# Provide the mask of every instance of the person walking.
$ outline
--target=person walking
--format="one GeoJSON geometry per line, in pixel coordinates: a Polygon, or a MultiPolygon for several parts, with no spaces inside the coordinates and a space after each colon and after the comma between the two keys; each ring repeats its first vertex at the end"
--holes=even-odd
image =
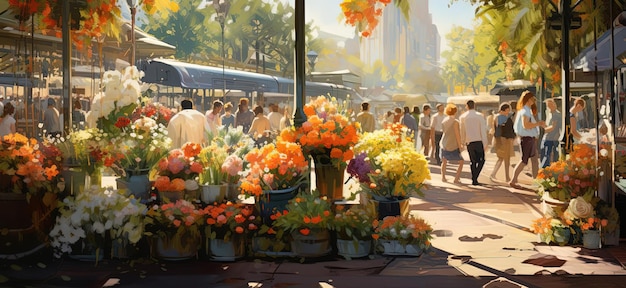
{"type": "Polygon", "coordinates": [[[527,164],[529,159],[536,153],[536,139],[539,135],[539,127],[545,127],[545,122],[536,120],[531,110],[531,106],[536,102],[536,96],[531,92],[527,90],[522,93],[522,94],[517,104],[518,105],[514,123],[514,129],[516,134],[521,138],[520,143],[522,154],[520,161],[515,168],[514,173],[509,185],[514,188],[520,189],[521,187],[518,183],[518,177],[527,164]]]}
{"type": "Polygon", "coordinates": [[[480,113],[475,110],[475,102],[472,100],[468,100],[466,104],[467,111],[460,116],[460,124],[461,142],[465,144],[471,161],[470,165],[472,176],[472,185],[482,185],[478,182],[478,178],[481,172],[485,162],[485,151],[488,145],[487,136],[487,130],[485,117],[480,113]]]}
{"type": "Polygon", "coordinates": [[[419,119],[419,125],[420,139],[422,143],[423,149],[423,154],[428,157],[430,154],[431,126],[431,108],[429,104],[424,104],[422,108],[422,113],[419,119]]]}
{"type": "Polygon", "coordinates": [[[235,127],[241,126],[243,127],[243,131],[246,132],[250,130],[250,127],[253,120],[255,116],[254,112],[250,111],[248,107],[249,103],[247,98],[241,98],[239,102],[239,106],[237,111],[235,114],[235,127]]]}
{"type": "Polygon", "coordinates": [[[235,118],[232,114],[232,110],[233,106],[232,103],[228,102],[224,104],[223,111],[224,109],[224,114],[220,117],[221,119],[222,126],[227,130],[234,127],[235,118]]]}
{"type": "Polygon", "coordinates": [[[82,130],[85,128],[86,116],[86,112],[82,109],[82,105],[80,100],[76,98],[73,102],[72,121],[72,126],[73,129],[82,130]]]}
{"type": "Polygon", "coordinates": [[[447,163],[450,161],[458,161],[458,167],[455,176],[454,183],[461,184],[460,177],[463,168],[464,160],[461,155],[461,151],[463,147],[460,134],[460,124],[456,117],[457,109],[456,105],[449,103],[445,108],[445,115],[447,115],[442,121],[442,134],[439,146],[440,146],[441,172],[443,182],[447,182],[446,175],[447,163]]]}
{"type": "Polygon", "coordinates": [[[212,105],[212,109],[207,111],[205,115],[206,119],[207,122],[209,126],[209,130],[213,135],[217,135],[218,131],[218,130],[222,125],[221,119],[221,115],[220,114],[223,107],[223,103],[219,100],[215,100],[212,105]]]}
{"type": "Polygon", "coordinates": [[[562,117],[561,113],[557,109],[557,105],[553,99],[549,99],[545,101],[545,102],[550,113],[548,115],[546,121],[546,127],[544,131],[545,132],[541,143],[541,167],[544,168],[550,166],[550,164],[558,159],[558,148],[562,124],[562,117]]]}
{"type": "Polygon", "coordinates": [[[514,130],[514,124],[510,110],[510,106],[507,102],[500,105],[499,113],[494,117],[493,122],[487,124],[494,127],[494,146],[496,154],[498,158],[491,173],[490,178],[491,182],[497,182],[496,175],[502,164],[504,163],[504,166],[506,183],[510,183],[510,160],[514,153],[513,146],[516,136],[514,130]]]}
{"type": "Polygon", "coordinates": [[[400,123],[408,128],[408,133],[410,134],[412,133],[415,143],[417,143],[418,129],[417,123],[416,120],[411,114],[408,106],[404,106],[404,114],[401,119],[400,123]]]}
{"type": "Polygon", "coordinates": [[[578,119],[581,111],[585,110],[585,100],[579,98],[574,101],[574,105],[570,108],[569,112],[570,122],[570,145],[567,147],[571,147],[575,140],[577,141],[583,138],[578,129],[578,119]]]}
{"type": "Polygon", "coordinates": [[[357,114],[356,118],[356,122],[359,122],[361,126],[361,131],[364,132],[373,132],[375,129],[375,118],[369,111],[369,103],[364,101],[361,105],[361,112],[357,114]]]}
{"type": "Polygon", "coordinates": [[[180,102],[182,110],[173,116],[167,126],[168,135],[172,140],[172,148],[180,148],[184,144],[188,142],[192,142],[200,144],[206,143],[207,135],[210,130],[208,123],[204,114],[194,109],[193,108],[193,103],[189,100],[184,100],[180,102]]]}
{"type": "Polygon", "coordinates": [[[444,112],[444,105],[440,103],[436,105],[437,113],[431,117],[431,143],[434,147],[434,151],[431,160],[435,159],[437,165],[441,165],[440,148],[440,142],[443,135],[443,128],[442,123],[446,115],[444,112]]]}
{"type": "Polygon", "coordinates": [[[268,120],[269,119],[272,132],[278,135],[281,129],[280,128],[280,123],[283,116],[279,111],[279,107],[278,104],[270,104],[269,108],[271,112],[267,115],[268,120]]]}
{"type": "Polygon", "coordinates": [[[397,106],[394,110],[393,124],[394,123],[400,123],[403,115],[402,110],[403,112],[402,108],[398,107],[397,106]]]}
{"type": "Polygon", "coordinates": [[[2,113],[0,117],[0,139],[6,135],[16,133],[16,121],[13,116],[15,109],[12,103],[8,102],[3,106],[2,113]]]}
{"type": "Polygon", "coordinates": [[[255,117],[252,122],[251,126],[248,133],[255,141],[257,146],[261,146],[266,143],[271,141],[270,137],[271,127],[270,121],[263,113],[263,109],[260,105],[256,105],[254,108],[255,117]]]}
{"type": "Polygon", "coordinates": [[[48,104],[47,108],[44,113],[43,122],[43,128],[46,133],[46,136],[51,137],[55,137],[61,134],[61,125],[59,112],[55,106],[57,102],[52,98],[48,98],[47,102],[48,104]]]}

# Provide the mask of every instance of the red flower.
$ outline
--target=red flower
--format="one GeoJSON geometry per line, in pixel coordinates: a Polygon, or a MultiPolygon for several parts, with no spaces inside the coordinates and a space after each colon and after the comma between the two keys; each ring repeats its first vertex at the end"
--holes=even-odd
{"type": "Polygon", "coordinates": [[[131,122],[130,118],[126,117],[119,117],[114,125],[118,128],[123,129],[121,128],[127,127],[130,123],[131,122]]]}
{"type": "Polygon", "coordinates": [[[306,236],[310,234],[310,229],[306,228],[302,228],[304,229],[300,229],[299,231],[302,235],[306,236]]]}

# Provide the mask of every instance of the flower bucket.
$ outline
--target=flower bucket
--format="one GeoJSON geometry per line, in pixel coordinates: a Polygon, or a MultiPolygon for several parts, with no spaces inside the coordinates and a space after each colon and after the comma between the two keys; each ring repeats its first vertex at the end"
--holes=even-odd
{"type": "Polygon", "coordinates": [[[241,236],[233,236],[229,240],[219,239],[208,239],[211,258],[209,258],[213,261],[234,261],[245,256],[246,249],[245,248],[245,238],[241,236]]]}
{"type": "Polygon", "coordinates": [[[79,239],[75,244],[71,245],[73,251],[67,256],[71,259],[79,261],[92,262],[96,262],[96,264],[100,261],[104,259],[104,245],[100,244],[92,243],[84,239],[79,239]]]}
{"type": "Polygon", "coordinates": [[[610,233],[602,233],[603,242],[602,243],[603,245],[612,246],[619,246],[620,231],[620,227],[617,227],[617,229],[610,233]]]}
{"type": "Polygon", "coordinates": [[[569,228],[564,228],[560,229],[555,229],[553,233],[554,240],[557,244],[561,246],[566,245],[569,243],[571,232],[569,228]]]}
{"type": "Polygon", "coordinates": [[[269,236],[253,237],[251,242],[252,246],[252,251],[256,254],[273,257],[292,257],[296,255],[291,251],[290,241],[285,240],[281,239],[277,239],[275,235],[271,235],[269,236]]]}
{"type": "Polygon", "coordinates": [[[345,170],[345,166],[339,168],[331,164],[320,163],[321,161],[316,160],[315,161],[316,157],[314,157],[315,162],[314,166],[315,170],[316,188],[319,192],[321,196],[327,196],[329,200],[335,201],[339,201],[344,199],[343,194],[344,178],[345,170]]]}
{"type": "Polygon", "coordinates": [[[422,249],[416,244],[402,244],[397,240],[379,240],[379,244],[383,247],[384,251],[383,252],[384,255],[401,256],[419,256],[423,253],[423,249],[422,249]]]}
{"type": "Polygon", "coordinates": [[[223,202],[226,197],[228,187],[225,185],[201,185],[202,190],[201,191],[201,199],[203,203],[207,204],[211,204],[215,202],[223,202]]]}
{"type": "Polygon", "coordinates": [[[187,237],[184,239],[179,239],[181,243],[178,248],[174,243],[179,241],[174,241],[176,237],[182,237],[177,234],[172,235],[165,235],[159,236],[152,240],[153,247],[153,251],[156,257],[163,260],[174,261],[187,260],[196,257],[199,247],[201,238],[197,237],[187,237]]]}
{"type": "Polygon", "coordinates": [[[312,229],[309,235],[303,235],[297,231],[291,232],[292,238],[291,244],[292,250],[296,256],[303,257],[319,257],[327,255],[333,250],[330,244],[330,232],[326,229],[312,229]]]}
{"type": "Polygon", "coordinates": [[[125,194],[128,196],[133,195],[136,199],[140,199],[143,203],[148,201],[150,197],[150,193],[151,185],[148,174],[149,169],[145,169],[137,171],[126,171],[127,175],[126,178],[116,178],[117,188],[121,190],[125,190],[125,194]]]}
{"type": "Polygon", "coordinates": [[[269,217],[276,211],[280,211],[284,210],[289,200],[293,199],[298,192],[298,186],[280,190],[264,190],[262,195],[257,203],[262,219],[264,224],[269,225],[273,222],[269,217]]]}
{"type": "Polygon", "coordinates": [[[0,193],[0,230],[6,231],[0,234],[0,259],[11,258],[20,258],[36,251],[45,246],[40,239],[40,233],[33,223],[32,216],[32,209],[26,199],[26,194],[6,193],[0,193]]]}
{"type": "Polygon", "coordinates": [[[86,180],[85,186],[87,187],[96,186],[101,187],[102,185],[102,172],[101,168],[95,168],[93,172],[87,175],[86,180]]]}
{"type": "Polygon", "coordinates": [[[347,258],[355,258],[364,257],[370,254],[371,248],[371,240],[350,240],[336,239],[338,254],[347,258]]]}
{"type": "Polygon", "coordinates": [[[597,249],[601,248],[601,244],[600,231],[598,230],[586,230],[584,231],[583,232],[583,247],[589,249],[597,249]]]}
{"type": "Polygon", "coordinates": [[[228,201],[232,201],[234,202],[239,200],[239,195],[241,194],[240,189],[240,185],[239,183],[233,184],[235,183],[231,183],[227,185],[227,193],[226,198],[228,201]]]}
{"type": "Polygon", "coordinates": [[[542,203],[541,205],[543,214],[549,216],[554,214],[554,209],[557,208],[561,208],[561,210],[565,209],[567,207],[568,203],[569,202],[565,202],[552,198],[548,192],[545,192],[542,196],[541,201],[542,199],[542,203]]]}
{"type": "Polygon", "coordinates": [[[410,205],[409,199],[391,199],[373,195],[373,202],[376,206],[376,210],[378,214],[378,219],[381,220],[388,216],[408,216],[410,211],[410,205]]]}
{"type": "Polygon", "coordinates": [[[64,193],[67,195],[76,195],[84,190],[86,181],[86,176],[87,176],[86,172],[82,170],[78,167],[69,167],[62,170],[61,173],[64,180],[65,186],[64,193]]]}
{"type": "Polygon", "coordinates": [[[159,199],[163,202],[167,201],[171,202],[175,202],[184,198],[185,191],[159,191],[159,199]]]}

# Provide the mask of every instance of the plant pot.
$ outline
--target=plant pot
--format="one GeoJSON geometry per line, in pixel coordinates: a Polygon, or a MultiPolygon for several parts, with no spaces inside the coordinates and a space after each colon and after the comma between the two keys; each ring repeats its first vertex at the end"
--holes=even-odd
{"type": "Polygon", "coordinates": [[[379,244],[383,247],[383,255],[402,256],[419,256],[423,253],[423,249],[422,249],[416,244],[402,244],[397,240],[379,240],[379,244]]]}
{"type": "Polygon", "coordinates": [[[171,202],[175,202],[184,198],[185,191],[158,191],[159,197],[162,202],[167,202],[167,201],[171,202]]]}
{"type": "Polygon", "coordinates": [[[102,185],[102,169],[100,168],[94,168],[94,171],[87,175],[86,180],[85,186],[88,187],[94,186],[101,187],[102,185]]]}
{"type": "Polygon", "coordinates": [[[226,199],[229,201],[231,201],[235,202],[239,200],[239,195],[241,195],[240,188],[240,184],[238,183],[232,184],[234,183],[230,183],[228,184],[227,185],[227,192],[226,199]]]}
{"type": "Polygon", "coordinates": [[[583,239],[583,247],[589,249],[597,249],[601,248],[601,242],[600,231],[598,230],[585,230],[582,237],[583,239]]]}
{"type": "Polygon", "coordinates": [[[292,250],[296,256],[303,257],[319,257],[327,255],[333,250],[330,244],[330,232],[326,229],[311,229],[310,235],[303,235],[297,231],[293,231],[291,234],[292,238],[291,244],[292,250]]]}
{"type": "Polygon", "coordinates": [[[270,218],[276,211],[280,211],[284,210],[289,200],[293,199],[297,195],[298,191],[298,186],[280,190],[264,190],[263,194],[257,202],[258,208],[264,224],[271,225],[273,221],[270,218]]]}
{"type": "Polygon", "coordinates": [[[35,252],[45,246],[41,236],[45,239],[47,234],[47,230],[42,233],[39,227],[35,227],[32,219],[33,213],[33,203],[28,203],[25,194],[7,193],[0,193],[0,232],[0,244],[0,259],[5,259],[6,257],[19,258],[35,252]]]}
{"type": "Polygon", "coordinates": [[[410,205],[409,199],[391,199],[373,195],[373,199],[372,201],[376,207],[376,210],[378,214],[378,219],[381,220],[388,216],[408,216],[410,211],[410,205]]]}
{"type": "Polygon", "coordinates": [[[344,178],[346,166],[339,168],[331,164],[320,163],[319,161],[315,161],[314,167],[316,184],[316,188],[320,195],[321,196],[325,196],[329,199],[333,201],[340,201],[344,199],[343,194],[344,178]]]}
{"type": "Polygon", "coordinates": [[[350,258],[355,258],[364,257],[370,254],[371,248],[371,240],[350,240],[336,239],[338,254],[345,257],[350,258]]]}
{"type": "Polygon", "coordinates": [[[617,227],[613,232],[609,233],[602,233],[602,236],[603,240],[602,244],[606,246],[617,246],[619,245],[620,231],[620,227],[617,227]]]}
{"type": "Polygon", "coordinates": [[[180,245],[176,245],[175,237],[181,237],[176,234],[173,235],[166,235],[158,236],[152,239],[153,252],[157,258],[170,261],[177,261],[190,259],[196,257],[200,244],[200,237],[185,237],[185,239],[180,239],[180,245]]]}
{"type": "Polygon", "coordinates": [[[62,176],[64,180],[65,185],[64,194],[74,196],[83,191],[84,191],[86,180],[87,174],[79,167],[73,166],[75,167],[69,167],[61,171],[62,176]]]}
{"type": "Polygon", "coordinates": [[[149,178],[149,169],[141,169],[143,170],[136,171],[126,170],[127,176],[126,178],[116,178],[117,188],[121,190],[125,190],[125,195],[129,196],[133,195],[135,199],[139,199],[144,203],[148,201],[150,197],[150,193],[151,185],[149,178]]]}
{"type": "Polygon", "coordinates": [[[96,266],[99,261],[104,260],[104,246],[100,241],[99,244],[89,242],[84,239],[81,239],[75,243],[71,245],[73,251],[67,256],[71,259],[80,261],[91,262],[96,262],[96,266]]]}
{"type": "Polygon", "coordinates": [[[542,199],[542,203],[541,205],[543,214],[550,217],[555,213],[555,209],[565,210],[569,202],[565,202],[552,198],[548,192],[545,192],[542,196],[541,201],[542,199]]]}
{"type": "Polygon", "coordinates": [[[554,229],[553,236],[554,240],[558,245],[563,246],[569,243],[571,232],[569,228],[556,228],[558,229],[554,229]]]}
{"type": "Polygon", "coordinates": [[[203,203],[207,204],[211,204],[217,202],[223,202],[226,197],[227,190],[227,186],[225,185],[201,185],[202,190],[201,191],[201,199],[203,203]]]}
{"type": "Polygon", "coordinates": [[[255,254],[259,254],[272,257],[292,257],[296,255],[291,251],[291,242],[284,239],[279,239],[274,235],[269,236],[253,237],[251,242],[252,246],[252,250],[255,254]]]}
{"type": "Polygon", "coordinates": [[[208,239],[209,243],[210,253],[212,261],[234,261],[241,258],[245,256],[246,249],[245,248],[245,237],[238,235],[232,237],[228,240],[220,239],[208,239]]]}

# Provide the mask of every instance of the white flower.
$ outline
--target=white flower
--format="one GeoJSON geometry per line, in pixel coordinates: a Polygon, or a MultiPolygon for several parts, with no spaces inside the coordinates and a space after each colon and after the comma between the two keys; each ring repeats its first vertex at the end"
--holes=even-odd
{"type": "Polygon", "coordinates": [[[585,200],[582,196],[577,197],[571,200],[567,209],[567,210],[574,218],[578,218],[582,219],[587,218],[593,216],[594,209],[592,205],[586,201],[585,200]]]}
{"type": "Polygon", "coordinates": [[[189,180],[185,180],[185,188],[187,191],[191,191],[196,190],[199,188],[198,182],[197,181],[192,179],[187,179],[189,180]]]}

